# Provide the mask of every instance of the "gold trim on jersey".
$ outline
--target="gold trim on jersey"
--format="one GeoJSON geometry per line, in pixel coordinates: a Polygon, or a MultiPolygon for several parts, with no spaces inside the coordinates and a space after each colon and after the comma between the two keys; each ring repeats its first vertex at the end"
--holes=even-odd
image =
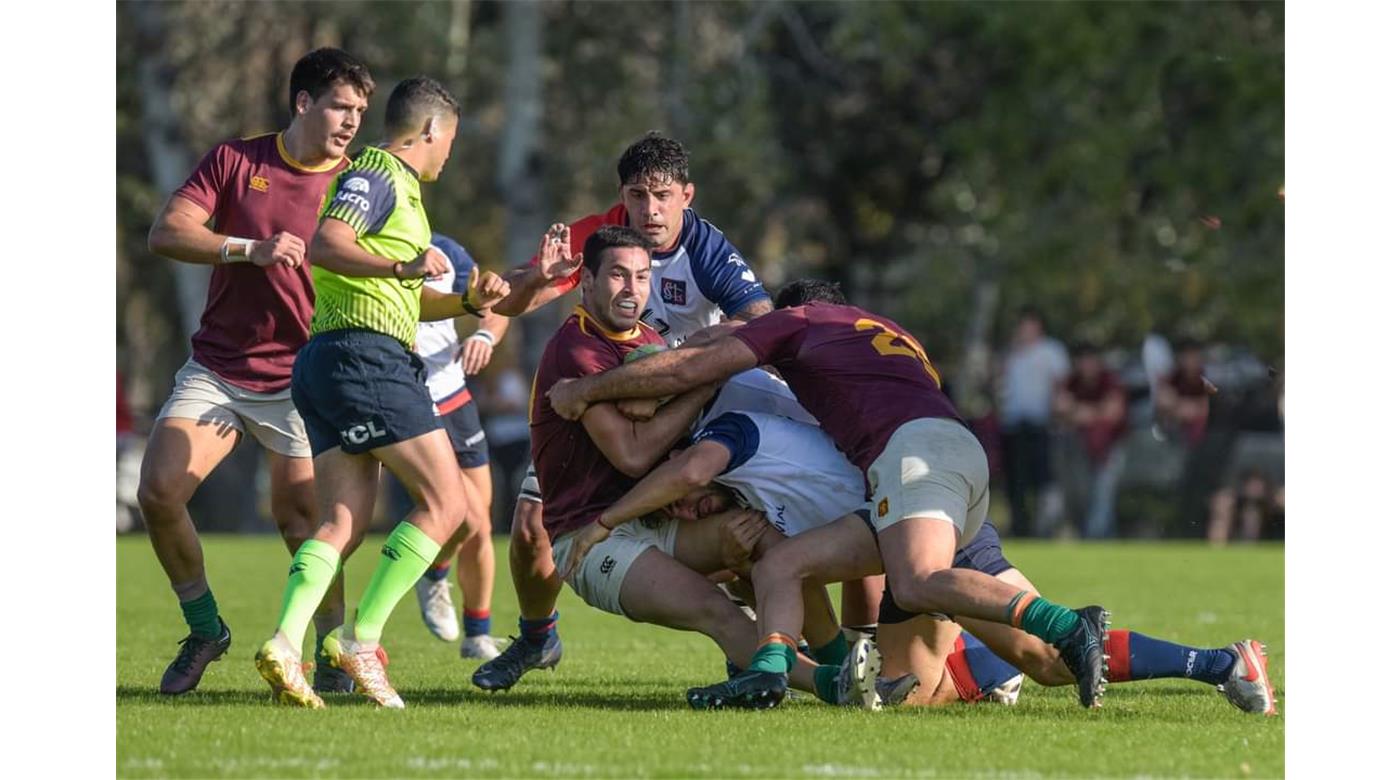
{"type": "Polygon", "coordinates": [[[345,158],[339,157],[332,159],[318,167],[311,167],[303,165],[290,155],[284,144],[282,131],[276,134],[276,149],[285,164],[297,171],[308,173],[322,173],[334,169],[345,158]]]}
{"type": "Polygon", "coordinates": [[[618,342],[624,342],[634,340],[642,336],[642,327],[650,327],[640,321],[629,331],[621,333],[610,331],[594,318],[580,305],[576,305],[573,312],[579,316],[579,324],[580,330],[584,335],[588,335],[587,323],[591,323],[596,330],[607,339],[618,342]]]}

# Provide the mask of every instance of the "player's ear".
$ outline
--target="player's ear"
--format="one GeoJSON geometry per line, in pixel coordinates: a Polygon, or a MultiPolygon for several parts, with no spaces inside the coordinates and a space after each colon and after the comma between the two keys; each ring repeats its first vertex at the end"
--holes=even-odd
{"type": "Polygon", "coordinates": [[[429,117],[424,127],[423,134],[426,140],[431,141],[436,140],[440,126],[438,117],[435,113],[433,116],[429,117]]]}
{"type": "Polygon", "coordinates": [[[310,93],[305,90],[300,90],[296,96],[295,103],[297,116],[304,115],[308,113],[314,101],[310,93]]]}
{"type": "Polygon", "coordinates": [[[693,200],[695,193],[695,184],[687,182],[682,189],[683,200],[682,203],[683,207],[689,207],[693,200]]]}

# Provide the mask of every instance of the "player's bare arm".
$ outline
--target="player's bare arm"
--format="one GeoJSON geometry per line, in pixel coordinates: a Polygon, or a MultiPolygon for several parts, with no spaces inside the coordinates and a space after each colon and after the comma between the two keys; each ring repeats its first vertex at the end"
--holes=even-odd
{"type": "Polygon", "coordinates": [[[628,420],[611,404],[596,404],[580,417],[590,437],[607,459],[620,471],[632,478],[641,478],[662,458],[688,429],[713,394],[714,388],[707,384],[683,394],[664,405],[650,421],[639,423],[628,420]]]}
{"type": "Polygon", "coordinates": [[[744,322],[750,321],[773,311],[774,309],[771,299],[765,298],[761,298],[751,302],[733,314],[730,320],[744,322]]]}
{"type": "MultiPolygon", "coordinates": [[[[458,317],[473,310],[483,312],[489,309],[509,292],[509,286],[499,275],[490,271],[482,272],[473,267],[465,294],[442,293],[425,285],[420,289],[420,321],[433,321],[458,317]]],[[[432,251],[438,252],[434,247],[432,251]]]]}
{"type": "Polygon", "coordinates": [[[685,496],[697,488],[707,485],[726,468],[731,456],[727,447],[712,441],[702,441],[659,465],[616,502],[600,515],[599,522],[610,528],[626,521],[663,508],[685,496]]]}
{"type": "Polygon", "coordinates": [[[304,260],[306,248],[302,239],[284,230],[264,239],[250,240],[218,234],[208,226],[211,215],[201,207],[184,197],[173,195],[154,222],[148,234],[148,247],[153,253],[182,262],[206,265],[216,265],[228,262],[250,262],[261,268],[280,263],[296,268],[304,260]]]}
{"type": "Polygon", "coordinates": [[[308,251],[308,259],[312,264],[345,276],[368,278],[418,279],[427,276],[436,276],[446,272],[450,266],[448,258],[439,250],[431,246],[409,263],[397,262],[366,251],[358,244],[356,232],[350,225],[334,217],[328,217],[321,220],[308,251]]]}
{"type": "Polygon", "coordinates": [[[677,349],[659,353],[640,361],[576,380],[561,380],[549,390],[548,396],[554,409],[562,418],[573,420],[579,419],[593,402],[625,398],[655,398],[676,394],[707,384],[720,381],[757,365],[755,356],[744,343],[733,337],[727,337],[708,344],[694,347],[687,345],[677,349]]]}
{"type": "Polygon", "coordinates": [[[501,342],[508,330],[511,318],[497,313],[494,309],[501,304],[499,301],[491,311],[484,312],[484,316],[478,319],[471,317],[463,317],[458,320],[458,333],[462,343],[461,352],[464,374],[469,376],[477,374],[489,364],[494,352],[494,347],[501,342]],[[466,329],[472,328],[474,322],[480,324],[473,333],[467,333],[466,329]]]}
{"type": "Polygon", "coordinates": [[[511,285],[511,293],[495,307],[495,311],[506,316],[520,316],[530,312],[568,292],[555,283],[571,276],[582,266],[583,258],[581,252],[570,257],[571,237],[571,227],[558,222],[548,229],[542,238],[538,254],[538,263],[528,264],[508,272],[504,279],[511,285]]]}

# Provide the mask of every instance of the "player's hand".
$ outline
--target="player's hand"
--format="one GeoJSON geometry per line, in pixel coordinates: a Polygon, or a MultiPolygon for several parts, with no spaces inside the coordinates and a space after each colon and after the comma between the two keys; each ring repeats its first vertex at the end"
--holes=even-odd
{"type": "Polygon", "coordinates": [[[582,564],[588,553],[593,547],[607,539],[611,535],[611,530],[603,526],[596,520],[575,534],[569,556],[560,574],[561,579],[566,581],[575,574],[582,564]]]}
{"type": "Polygon", "coordinates": [[[404,264],[399,274],[403,279],[420,278],[436,279],[450,269],[450,262],[442,251],[433,246],[430,246],[411,262],[404,264]]]}
{"type": "Polygon", "coordinates": [[[468,280],[468,301],[474,308],[485,311],[510,294],[510,284],[497,274],[488,270],[483,273],[474,267],[468,280]]]}
{"type": "Polygon", "coordinates": [[[554,223],[543,236],[538,254],[539,260],[538,268],[544,278],[551,281],[572,276],[582,264],[583,258],[581,253],[571,257],[569,253],[571,245],[571,228],[561,223],[554,223]]]}
{"type": "Polygon", "coordinates": [[[464,374],[468,376],[475,375],[485,368],[491,359],[495,347],[483,338],[468,338],[462,347],[461,352],[464,374]]]}
{"type": "Polygon", "coordinates": [[[265,267],[280,263],[290,268],[296,268],[304,261],[306,249],[305,244],[301,238],[286,231],[279,231],[266,240],[252,242],[248,250],[249,260],[258,267],[265,267]]]}
{"type": "Polygon", "coordinates": [[[578,420],[584,413],[589,405],[579,390],[578,379],[565,378],[557,381],[547,394],[555,413],[567,420],[578,420]]]}
{"type": "Polygon", "coordinates": [[[634,422],[646,422],[654,417],[661,403],[660,399],[622,399],[616,404],[619,411],[627,420],[634,422]]]}
{"type": "Polygon", "coordinates": [[[741,573],[749,569],[755,547],[766,531],[768,525],[765,514],[749,509],[732,510],[732,515],[720,524],[720,546],[721,560],[727,568],[741,573]]]}

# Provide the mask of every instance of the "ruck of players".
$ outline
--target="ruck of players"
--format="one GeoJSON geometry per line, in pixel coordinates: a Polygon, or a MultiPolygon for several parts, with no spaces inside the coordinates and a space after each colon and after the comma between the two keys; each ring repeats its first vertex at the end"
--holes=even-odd
{"type": "Polygon", "coordinates": [[[433,182],[449,176],[462,105],[431,76],[411,76],[389,88],[378,139],[358,136],[376,84],[369,67],[348,52],[320,48],[297,61],[288,83],[289,122],[278,132],[228,141],[212,148],[154,218],[148,244],[157,255],[214,268],[202,324],[154,428],[141,470],[140,504],[153,547],[175,596],[168,628],[175,640],[177,605],[188,630],[159,685],[175,697],[197,689],[207,666],[228,654],[234,630],[259,637],[255,656],[233,659],[267,683],[275,703],[317,709],[360,695],[385,708],[414,707],[415,690],[396,688],[389,671],[387,618],[412,591],[427,631],[458,646],[464,686],[475,696],[512,697],[533,672],[565,663],[569,624],[556,607],[565,586],[590,607],[628,620],[702,634],[714,643],[713,684],[676,690],[676,705],[699,709],[769,709],[797,695],[864,710],[971,702],[1015,704],[1026,676],[1087,708],[1112,706],[1111,684],[1172,677],[1202,681],[1246,714],[1276,713],[1264,647],[1254,638],[1198,647],[1109,625],[1134,621],[1108,604],[1063,604],[1007,559],[991,517],[988,454],[946,391],[939,363],[901,323],[849,300],[833,281],[798,278],[770,291],[723,232],[695,209],[704,174],[693,176],[683,142],[654,131],[618,141],[617,200],[590,214],[543,225],[535,257],[474,257],[453,216],[433,206],[433,182]],[[211,581],[187,503],[212,469],[250,435],[266,452],[274,518],[290,555],[282,600],[266,604],[260,625],[229,625],[215,597],[239,583],[211,581]],[[519,611],[512,640],[492,638],[491,460],[478,408],[465,379],[488,363],[512,322],[567,294],[574,304],[535,365],[528,412],[530,465],[515,500],[507,561],[519,611]],[[395,477],[402,501],[387,540],[364,549],[384,469],[395,477]],[[347,583],[342,564],[356,553],[376,561],[368,581],[347,583]],[[843,594],[838,615],[827,590],[836,583],[843,594]],[[451,601],[453,565],[461,606],[451,601]]]}

